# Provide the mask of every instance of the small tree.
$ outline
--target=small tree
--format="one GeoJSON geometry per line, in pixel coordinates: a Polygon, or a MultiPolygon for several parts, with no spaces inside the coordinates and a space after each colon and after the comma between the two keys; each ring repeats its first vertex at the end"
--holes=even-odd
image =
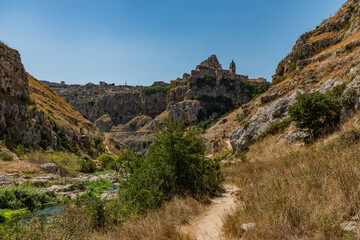
{"type": "Polygon", "coordinates": [[[164,200],[168,199],[177,194],[191,194],[195,196],[206,194],[212,194],[219,189],[220,183],[216,176],[217,174],[216,164],[211,160],[205,159],[205,145],[203,141],[196,137],[196,129],[191,127],[186,129],[183,122],[174,122],[168,119],[164,121],[164,127],[156,134],[156,138],[150,149],[150,153],[145,156],[141,161],[136,161],[128,180],[123,182],[123,186],[119,192],[119,197],[141,210],[145,210],[151,207],[159,206],[164,200]]]}
{"type": "Polygon", "coordinates": [[[305,129],[307,130],[310,136],[310,141],[313,140],[319,136],[326,125],[333,127],[339,122],[340,105],[337,100],[334,99],[327,95],[323,94],[319,92],[314,92],[312,93],[302,94],[297,97],[295,104],[289,106],[288,111],[292,120],[295,121],[298,128],[305,129]]]}

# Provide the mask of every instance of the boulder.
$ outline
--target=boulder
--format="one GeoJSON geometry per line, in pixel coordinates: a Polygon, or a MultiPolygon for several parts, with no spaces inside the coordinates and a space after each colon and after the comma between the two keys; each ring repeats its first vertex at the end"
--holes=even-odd
{"type": "Polygon", "coordinates": [[[55,174],[58,173],[59,169],[54,163],[47,163],[49,164],[44,164],[40,165],[40,167],[44,172],[49,173],[55,174]]]}
{"type": "Polygon", "coordinates": [[[32,185],[39,186],[43,186],[51,182],[51,181],[47,179],[37,178],[33,178],[35,179],[31,179],[30,182],[32,185]]]}
{"type": "Polygon", "coordinates": [[[356,231],[358,229],[359,223],[355,221],[350,221],[348,222],[342,223],[340,226],[343,231],[349,232],[356,231]]]}
{"type": "Polygon", "coordinates": [[[242,228],[245,232],[246,231],[250,230],[256,227],[256,223],[245,223],[247,224],[242,224],[241,226],[241,230],[242,228]]]}
{"type": "Polygon", "coordinates": [[[118,196],[117,192],[111,192],[109,193],[104,193],[100,195],[100,199],[103,200],[114,200],[118,198],[118,196]]]}
{"type": "Polygon", "coordinates": [[[113,175],[109,173],[108,173],[104,175],[99,175],[99,177],[110,181],[114,183],[117,182],[119,182],[119,179],[113,175]]]}

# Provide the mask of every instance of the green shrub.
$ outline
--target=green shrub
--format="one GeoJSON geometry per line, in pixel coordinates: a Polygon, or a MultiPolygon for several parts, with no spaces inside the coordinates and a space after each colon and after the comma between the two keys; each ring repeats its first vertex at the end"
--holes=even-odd
{"type": "Polygon", "coordinates": [[[95,146],[99,145],[99,144],[103,143],[103,139],[100,137],[93,137],[93,139],[95,146]]]}
{"type": "Polygon", "coordinates": [[[310,137],[310,141],[316,138],[322,134],[323,130],[326,125],[333,127],[338,123],[339,119],[340,109],[340,105],[337,100],[334,99],[327,95],[323,94],[319,92],[314,92],[312,93],[302,94],[297,97],[297,101],[293,105],[289,106],[288,111],[292,120],[295,121],[298,128],[305,129],[309,133],[310,137]]]}
{"type": "Polygon", "coordinates": [[[229,149],[222,155],[217,157],[216,160],[218,162],[219,162],[225,159],[231,154],[232,150],[230,149],[229,149]]]}
{"type": "Polygon", "coordinates": [[[252,99],[256,98],[256,97],[265,92],[268,88],[268,86],[260,85],[262,84],[257,84],[253,82],[247,81],[242,82],[242,83],[244,87],[249,89],[250,90],[252,95],[252,99]]]}
{"type": "Polygon", "coordinates": [[[136,129],[136,123],[132,121],[132,122],[129,123],[129,127],[134,130],[136,129]]]}
{"type": "Polygon", "coordinates": [[[347,146],[359,143],[360,141],[360,130],[358,130],[352,129],[341,133],[336,139],[337,142],[342,145],[347,146]]]}
{"type": "Polygon", "coordinates": [[[343,95],[339,100],[340,103],[342,107],[349,109],[354,109],[355,105],[355,103],[356,91],[352,89],[343,95]]]}
{"type": "Polygon", "coordinates": [[[114,186],[113,185],[109,180],[101,178],[100,178],[95,181],[82,181],[81,184],[86,188],[87,192],[87,196],[98,196],[107,191],[114,186]]]}
{"type": "Polygon", "coordinates": [[[88,105],[93,106],[94,106],[96,102],[95,99],[89,99],[88,101],[88,105]]]}
{"type": "Polygon", "coordinates": [[[103,167],[108,169],[112,168],[112,166],[115,162],[115,158],[112,156],[108,154],[103,154],[101,155],[97,158],[100,162],[103,167]]]}
{"type": "Polygon", "coordinates": [[[348,31],[350,29],[351,25],[351,23],[348,23],[344,28],[345,31],[348,31]]]}
{"type": "Polygon", "coordinates": [[[12,161],[13,160],[13,156],[10,154],[5,152],[1,152],[3,153],[0,153],[0,158],[4,161],[12,161]]]}
{"type": "Polygon", "coordinates": [[[198,124],[198,127],[203,129],[207,129],[214,124],[214,121],[212,119],[208,119],[208,120],[203,121],[198,124]]]}
{"type": "Polygon", "coordinates": [[[289,66],[289,71],[291,72],[295,71],[297,66],[295,62],[292,62],[289,66]]]}
{"type": "Polygon", "coordinates": [[[331,89],[329,90],[327,90],[326,94],[330,96],[331,97],[336,98],[341,97],[342,94],[346,87],[346,84],[342,83],[342,84],[337,85],[331,89]]]}
{"type": "Polygon", "coordinates": [[[9,188],[4,188],[0,189],[0,209],[9,209],[14,210],[26,208],[32,211],[36,209],[41,209],[45,204],[50,202],[54,200],[53,198],[46,194],[35,190],[18,187],[11,187],[9,188]]]}
{"type": "Polygon", "coordinates": [[[170,86],[164,86],[166,87],[161,86],[158,86],[154,87],[145,87],[141,89],[141,93],[146,94],[144,95],[149,95],[159,92],[166,92],[170,90],[170,86]]]}
{"type": "Polygon", "coordinates": [[[196,132],[194,128],[190,128],[186,129],[183,122],[176,122],[166,119],[164,125],[156,135],[155,141],[150,148],[150,153],[143,160],[138,162],[138,166],[134,168],[132,173],[127,181],[123,181],[123,185],[119,191],[119,196],[123,201],[128,202],[136,206],[143,211],[149,208],[158,206],[165,200],[170,198],[176,194],[191,194],[195,196],[200,196],[204,194],[212,194],[219,189],[220,183],[216,176],[216,164],[211,160],[205,159],[205,146],[204,142],[196,137],[196,132]]]}
{"type": "Polygon", "coordinates": [[[286,129],[291,123],[292,122],[290,118],[286,118],[280,122],[275,122],[270,125],[265,131],[258,136],[257,136],[256,140],[261,140],[263,139],[270,134],[273,135],[277,134],[277,133],[285,131],[286,129]]]}
{"type": "Polygon", "coordinates": [[[10,220],[15,219],[19,216],[25,214],[27,211],[25,209],[17,210],[4,209],[0,209],[0,224],[6,221],[10,220]]]}
{"type": "Polygon", "coordinates": [[[81,159],[79,164],[80,166],[80,171],[84,173],[94,173],[96,170],[96,164],[90,159],[81,159]]]}
{"type": "Polygon", "coordinates": [[[114,145],[116,149],[120,150],[121,149],[121,145],[117,142],[116,141],[114,145]]]}
{"type": "Polygon", "coordinates": [[[275,85],[282,82],[286,79],[286,76],[284,75],[272,81],[272,85],[275,85]]]}
{"type": "Polygon", "coordinates": [[[243,162],[245,162],[247,157],[246,158],[247,151],[243,150],[239,150],[234,156],[236,156],[234,157],[242,161],[243,162]]]}
{"type": "Polygon", "coordinates": [[[141,156],[129,150],[127,150],[121,155],[120,155],[116,161],[115,167],[116,166],[122,167],[126,172],[127,172],[131,174],[138,168],[140,167],[140,162],[143,160],[141,156]]]}
{"type": "Polygon", "coordinates": [[[245,130],[249,127],[250,123],[251,122],[243,122],[243,127],[245,130]]]}
{"type": "Polygon", "coordinates": [[[284,113],[280,111],[275,111],[273,115],[273,118],[280,118],[284,116],[284,113]]]}
{"type": "Polygon", "coordinates": [[[205,81],[206,85],[213,86],[217,85],[216,84],[216,78],[212,75],[207,75],[205,79],[205,81]]]}
{"type": "Polygon", "coordinates": [[[95,148],[100,152],[105,152],[105,146],[103,142],[103,138],[99,137],[93,137],[94,145],[95,143],[95,148]]]}
{"type": "Polygon", "coordinates": [[[24,154],[24,145],[20,144],[19,144],[15,150],[16,155],[20,157],[21,156],[24,154]]]}

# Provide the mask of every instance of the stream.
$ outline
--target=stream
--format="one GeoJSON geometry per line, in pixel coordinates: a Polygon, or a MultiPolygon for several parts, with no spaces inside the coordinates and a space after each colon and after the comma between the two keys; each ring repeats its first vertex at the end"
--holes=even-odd
{"type": "MultiPolygon", "coordinates": [[[[55,206],[44,208],[44,209],[29,213],[29,215],[36,216],[53,216],[59,214],[64,211],[66,206],[64,205],[58,205],[60,206],[55,206]]],[[[111,188],[106,192],[104,193],[111,193],[116,191],[120,189],[117,187],[113,187],[115,188],[111,188]]]]}

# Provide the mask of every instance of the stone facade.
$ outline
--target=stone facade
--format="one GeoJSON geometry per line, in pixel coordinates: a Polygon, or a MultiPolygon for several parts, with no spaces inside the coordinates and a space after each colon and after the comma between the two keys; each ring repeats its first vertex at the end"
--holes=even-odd
{"type": "Polygon", "coordinates": [[[261,83],[267,83],[266,79],[262,78],[256,79],[249,79],[249,77],[244,75],[240,75],[236,74],[236,66],[234,61],[231,62],[229,70],[224,70],[218,60],[216,56],[217,55],[211,55],[208,59],[202,62],[201,64],[197,66],[195,70],[192,70],[190,74],[185,73],[183,76],[183,81],[188,81],[192,79],[203,79],[210,75],[214,76],[215,77],[217,81],[219,81],[223,79],[228,79],[236,81],[245,81],[261,83]]]}

